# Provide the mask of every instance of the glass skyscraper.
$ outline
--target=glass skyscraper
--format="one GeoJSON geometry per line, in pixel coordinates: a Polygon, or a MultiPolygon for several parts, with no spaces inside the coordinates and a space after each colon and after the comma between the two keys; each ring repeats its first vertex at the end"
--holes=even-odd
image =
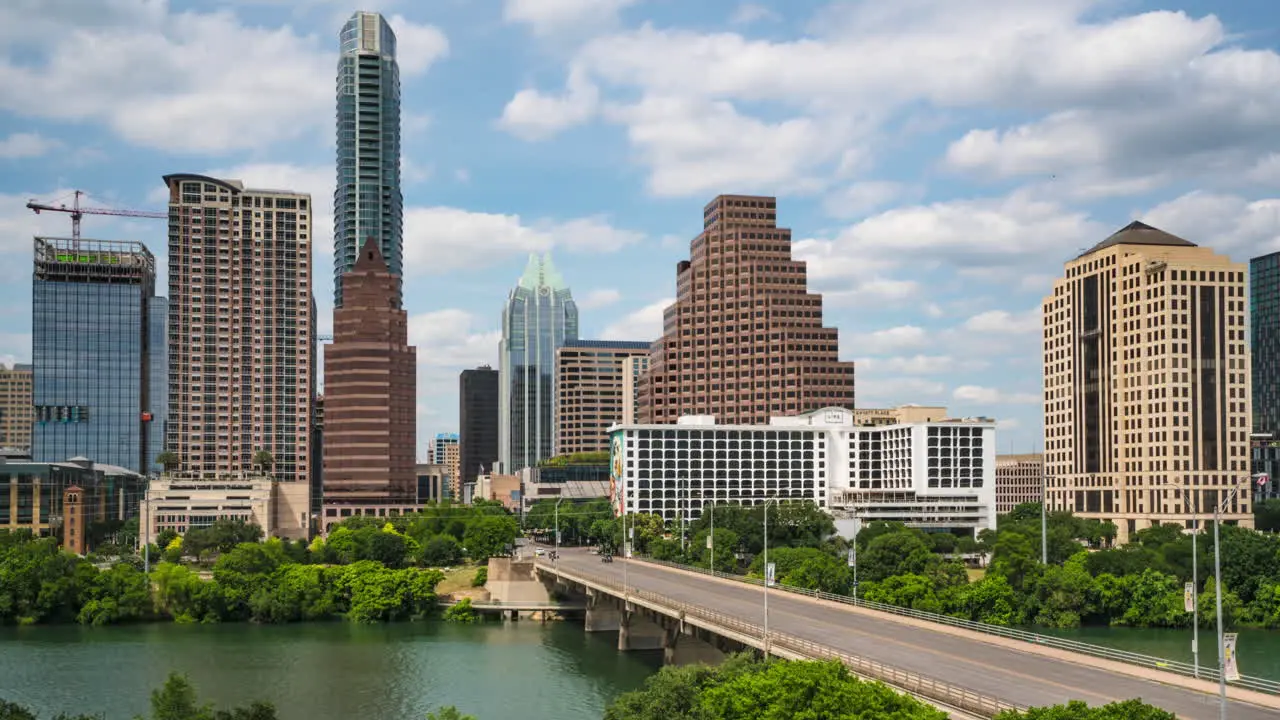
{"type": "Polygon", "coordinates": [[[579,336],[578,312],[569,288],[554,267],[548,254],[540,257],[531,256],[525,272],[511,293],[503,314],[503,333],[500,345],[500,456],[504,472],[512,473],[552,456],[555,431],[553,420],[555,399],[554,389],[555,351],[568,340],[577,340],[579,336]]]}
{"type": "MultiPolygon", "coordinates": [[[[399,67],[396,58],[396,36],[385,19],[378,13],[356,12],[343,27],[340,34],[340,56],[337,75],[337,177],[334,201],[334,259],[335,307],[342,307],[342,275],[351,271],[366,240],[374,237],[390,270],[401,284],[403,273],[403,206],[400,165],[401,140],[399,67]]],[[[395,301],[399,307],[402,292],[398,288],[395,301]]]]}
{"type": "Polygon", "coordinates": [[[145,474],[162,448],[155,445],[163,426],[167,369],[164,362],[165,316],[155,294],[155,263],[152,255],[142,243],[37,237],[34,248],[33,305],[33,459],[38,462],[59,462],[79,456],[145,474]]]}
{"type": "Polygon", "coordinates": [[[1280,252],[1253,258],[1250,262],[1250,324],[1251,328],[1253,431],[1260,433],[1280,433],[1280,252]]]}

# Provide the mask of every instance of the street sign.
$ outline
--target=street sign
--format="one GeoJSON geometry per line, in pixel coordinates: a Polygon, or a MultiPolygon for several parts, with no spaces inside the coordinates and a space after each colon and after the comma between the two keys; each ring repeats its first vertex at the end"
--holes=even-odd
{"type": "Polygon", "coordinates": [[[713,539],[711,534],[708,534],[706,540],[706,546],[709,550],[713,548],[713,539]]]}
{"type": "Polygon", "coordinates": [[[1228,633],[1224,635],[1224,664],[1223,677],[1228,681],[1238,681],[1240,678],[1237,662],[1237,655],[1236,651],[1237,637],[1237,633],[1228,633]]]}
{"type": "Polygon", "coordinates": [[[1195,611],[1195,602],[1194,598],[1195,590],[1195,583],[1187,582],[1184,588],[1184,606],[1186,612],[1190,613],[1195,611]]]}
{"type": "Polygon", "coordinates": [[[772,561],[766,565],[766,584],[771,587],[775,584],[775,571],[776,565],[772,561]]]}
{"type": "Polygon", "coordinates": [[[847,562],[848,566],[852,568],[856,566],[856,549],[851,547],[847,552],[847,562]]]}

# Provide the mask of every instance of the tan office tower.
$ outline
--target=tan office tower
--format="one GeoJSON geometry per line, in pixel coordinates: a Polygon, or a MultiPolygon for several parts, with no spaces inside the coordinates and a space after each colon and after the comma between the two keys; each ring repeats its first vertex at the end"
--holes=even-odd
{"type": "Polygon", "coordinates": [[[325,351],[325,414],[323,500],[325,522],[353,514],[381,514],[387,505],[405,508],[416,504],[416,349],[408,344],[408,315],[398,304],[400,279],[389,270],[376,241],[368,239],[351,271],[342,276],[343,306],[334,310],[334,338],[325,351]]]}
{"type": "Polygon", "coordinates": [[[838,330],[822,326],[822,296],[807,291],[806,263],[791,258],[791,230],[777,227],[775,197],[727,195],[716,198],[704,208],[704,231],[691,241],[691,259],[677,264],[677,301],[664,311],[664,336],[653,344],[650,367],[641,384],[639,416],[642,424],[674,423],[680,415],[714,415],[721,424],[764,425],[771,416],[792,415],[831,406],[854,408],[854,363],[838,361],[838,330]]]}
{"type": "Polygon", "coordinates": [[[1019,504],[1041,502],[1043,496],[1044,478],[1044,455],[1037,454],[1017,454],[997,455],[995,462],[995,485],[996,513],[1002,515],[1008,513],[1019,504]]]}
{"type": "Polygon", "coordinates": [[[178,454],[182,470],[210,476],[253,470],[253,455],[262,449],[272,454],[274,475],[281,480],[309,482],[311,469],[312,333],[312,217],[310,195],[285,191],[246,189],[240,181],[176,173],[164,177],[169,190],[169,423],[166,448],[178,454]]]}
{"type": "Polygon", "coordinates": [[[649,352],[641,354],[628,356],[623,359],[622,416],[620,424],[625,425],[633,425],[638,423],[638,412],[641,382],[648,370],[650,361],[649,352]]]}
{"type": "Polygon", "coordinates": [[[15,364],[10,367],[0,363],[0,447],[30,451],[32,443],[33,403],[33,372],[31,364],[15,364]]]}
{"type": "Polygon", "coordinates": [[[1195,512],[1201,528],[1217,504],[1234,491],[1224,509],[1224,520],[1252,528],[1249,488],[1250,366],[1246,335],[1245,267],[1206,248],[1135,221],[1068,263],[1043,305],[1045,483],[1049,507],[1116,523],[1121,543],[1136,531],[1157,523],[1190,526],[1195,512]]]}
{"type": "Polygon", "coordinates": [[[630,359],[647,357],[651,345],[646,342],[588,340],[566,340],[565,344],[556,350],[554,384],[555,404],[554,425],[556,429],[555,455],[585,452],[607,452],[609,448],[608,427],[624,422],[625,417],[627,374],[633,368],[630,359]]]}

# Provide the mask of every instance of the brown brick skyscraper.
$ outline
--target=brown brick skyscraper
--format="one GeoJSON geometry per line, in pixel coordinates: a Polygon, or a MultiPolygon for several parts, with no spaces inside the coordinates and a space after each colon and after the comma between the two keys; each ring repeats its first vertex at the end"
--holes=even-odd
{"type": "Polygon", "coordinates": [[[416,349],[408,345],[407,313],[398,307],[399,278],[390,272],[375,241],[368,240],[351,272],[342,275],[343,306],[334,310],[334,342],[325,349],[325,413],[323,498],[326,520],[332,508],[340,511],[354,506],[413,505],[416,497],[416,349]]]}
{"type": "Polygon", "coordinates": [[[682,415],[714,415],[721,424],[766,424],[771,416],[794,414],[830,406],[854,407],[854,363],[838,361],[838,330],[822,326],[822,296],[807,292],[806,263],[791,258],[791,230],[776,226],[776,198],[755,196],[721,195],[704,208],[704,231],[691,241],[691,259],[677,265],[677,301],[664,311],[664,336],[653,344],[650,370],[642,380],[638,412],[640,423],[672,423],[682,415]]]}

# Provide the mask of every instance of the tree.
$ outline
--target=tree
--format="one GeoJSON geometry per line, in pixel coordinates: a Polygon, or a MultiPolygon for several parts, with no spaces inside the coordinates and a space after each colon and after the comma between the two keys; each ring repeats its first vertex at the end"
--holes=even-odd
{"type": "Polygon", "coordinates": [[[241,543],[258,542],[263,538],[263,532],[260,526],[237,519],[219,519],[209,526],[190,530],[183,538],[183,548],[186,554],[201,557],[207,552],[227,553],[241,543]]]}
{"type": "Polygon", "coordinates": [[[454,706],[445,706],[436,711],[427,714],[426,720],[478,720],[475,716],[464,714],[454,706]]]}
{"type": "Polygon", "coordinates": [[[274,458],[271,452],[261,449],[254,452],[252,459],[252,463],[254,467],[258,468],[261,472],[269,474],[272,470],[274,465],[274,458]]]}
{"type": "Polygon", "coordinates": [[[1254,504],[1255,527],[1258,531],[1267,532],[1280,532],[1280,499],[1269,499],[1254,504]]]}
{"type": "Polygon", "coordinates": [[[474,609],[470,598],[464,598],[451,606],[444,612],[443,617],[445,621],[464,624],[476,623],[478,617],[474,609]]]}
{"type": "Polygon", "coordinates": [[[507,515],[500,516],[486,515],[468,525],[463,541],[467,553],[475,562],[485,562],[491,557],[504,555],[513,544],[518,533],[518,527],[514,518],[507,515]]]}
{"type": "Polygon", "coordinates": [[[155,463],[161,465],[166,472],[171,472],[177,469],[181,464],[181,458],[176,452],[170,451],[163,451],[156,456],[155,463]]]}
{"type": "Polygon", "coordinates": [[[443,567],[455,565],[461,562],[463,556],[462,547],[452,535],[440,534],[429,539],[422,547],[420,555],[421,565],[435,567],[443,567]]]}
{"type": "Polygon", "coordinates": [[[1112,703],[1098,707],[1089,707],[1086,703],[1079,701],[1072,701],[1064,705],[1034,708],[1023,711],[1008,710],[996,715],[994,720],[1176,720],[1176,716],[1172,713],[1142,702],[1138,698],[1125,701],[1112,703]]]}
{"type": "Polygon", "coordinates": [[[151,698],[151,720],[214,720],[212,704],[200,704],[194,687],[185,675],[171,672],[165,683],[160,689],[153,691],[151,698]]]}

